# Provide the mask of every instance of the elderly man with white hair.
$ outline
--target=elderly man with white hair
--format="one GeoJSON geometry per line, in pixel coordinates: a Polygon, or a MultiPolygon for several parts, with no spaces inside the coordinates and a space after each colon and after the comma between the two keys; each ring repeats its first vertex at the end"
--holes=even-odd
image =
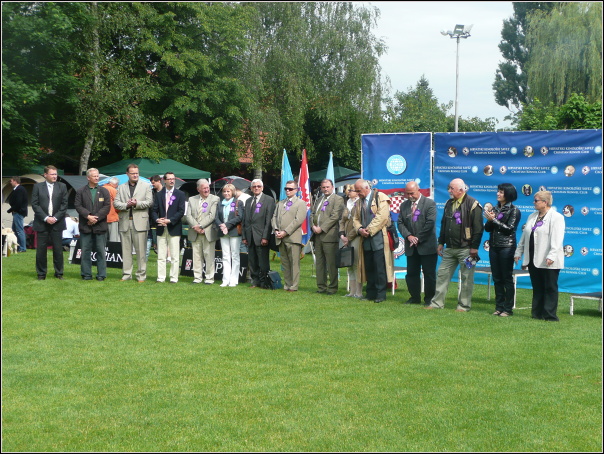
{"type": "Polygon", "coordinates": [[[266,281],[270,267],[269,255],[270,253],[269,241],[272,228],[271,222],[275,209],[275,202],[273,198],[263,193],[263,182],[259,179],[254,179],[251,183],[252,196],[245,202],[244,217],[242,222],[243,234],[243,243],[248,247],[248,263],[251,279],[251,287],[261,287],[266,281]]]}
{"type": "Polygon", "coordinates": [[[210,193],[210,186],[208,180],[200,178],[197,182],[197,189],[200,195],[190,197],[186,212],[186,219],[189,226],[188,234],[188,238],[191,243],[193,255],[193,269],[194,277],[193,284],[199,284],[203,282],[203,268],[205,262],[205,284],[210,285],[214,283],[215,265],[215,243],[218,238],[218,232],[214,222],[220,200],[219,197],[210,193]]]}
{"type": "Polygon", "coordinates": [[[435,295],[426,309],[443,309],[449,284],[458,265],[461,271],[461,289],[458,298],[457,312],[468,312],[471,308],[471,301],[473,289],[475,267],[468,258],[476,260],[484,229],[482,221],[482,207],[477,200],[468,195],[466,185],[462,179],[455,179],[450,182],[448,189],[451,198],[445,204],[438,241],[437,253],[442,259],[437,275],[435,295]]]}

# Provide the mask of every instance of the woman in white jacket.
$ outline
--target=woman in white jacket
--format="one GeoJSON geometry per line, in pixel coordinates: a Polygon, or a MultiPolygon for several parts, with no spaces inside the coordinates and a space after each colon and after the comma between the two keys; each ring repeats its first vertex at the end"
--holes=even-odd
{"type": "Polygon", "coordinates": [[[523,229],[522,236],[515,252],[515,260],[516,264],[523,256],[522,268],[528,268],[533,289],[532,314],[533,318],[551,321],[558,321],[557,313],[558,299],[558,278],[560,271],[564,266],[564,258],[563,243],[565,227],[564,216],[552,209],[553,195],[548,191],[540,191],[534,194],[534,203],[537,211],[530,215],[523,229]]]}

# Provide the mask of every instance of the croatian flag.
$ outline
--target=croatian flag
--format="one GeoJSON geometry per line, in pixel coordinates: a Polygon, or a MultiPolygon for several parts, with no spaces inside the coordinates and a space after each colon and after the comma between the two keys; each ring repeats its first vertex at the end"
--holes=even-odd
{"type": "Polygon", "coordinates": [[[298,183],[299,187],[299,197],[306,203],[307,213],[306,218],[302,225],[302,242],[305,246],[310,238],[310,229],[311,221],[310,223],[311,209],[311,197],[309,175],[306,153],[306,149],[303,149],[301,166],[298,183]]]}

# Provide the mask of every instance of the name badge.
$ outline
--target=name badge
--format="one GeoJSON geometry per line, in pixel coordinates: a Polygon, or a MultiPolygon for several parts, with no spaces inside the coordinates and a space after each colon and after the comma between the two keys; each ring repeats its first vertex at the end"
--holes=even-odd
{"type": "Polygon", "coordinates": [[[103,202],[104,200],[103,196],[102,198],[101,196],[99,199],[100,202],[103,202]]]}

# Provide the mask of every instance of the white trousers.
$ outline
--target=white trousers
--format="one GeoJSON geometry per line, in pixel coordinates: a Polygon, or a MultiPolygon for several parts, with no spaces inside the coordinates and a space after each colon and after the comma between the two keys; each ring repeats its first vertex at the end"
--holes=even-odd
{"type": "Polygon", "coordinates": [[[240,252],[241,236],[232,237],[226,236],[220,238],[222,253],[223,276],[222,280],[223,284],[234,286],[238,284],[240,271],[240,252]]]}
{"type": "Polygon", "coordinates": [[[170,271],[170,282],[178,282],[180,263],[180,236],[170,236],[167,228],[164,228],[163,234],[157,238],[158,256],[157,261],[158,273],[157,280],[163,282],[166,278],[166,267],[167,269],[166,261],[169,250],[170,253],[171,260],[170,271]]]}
{"type": "Polygon", "coordinates": [[[195,241],[191,242],[192,249],[194,282],[202,282],[202,277],[204,270],[204,263],[205,265],[205,283],[210,284],[214,283],[215,265],[215,241],[209,242],[205,235],[198,235],[195,241]]]}

